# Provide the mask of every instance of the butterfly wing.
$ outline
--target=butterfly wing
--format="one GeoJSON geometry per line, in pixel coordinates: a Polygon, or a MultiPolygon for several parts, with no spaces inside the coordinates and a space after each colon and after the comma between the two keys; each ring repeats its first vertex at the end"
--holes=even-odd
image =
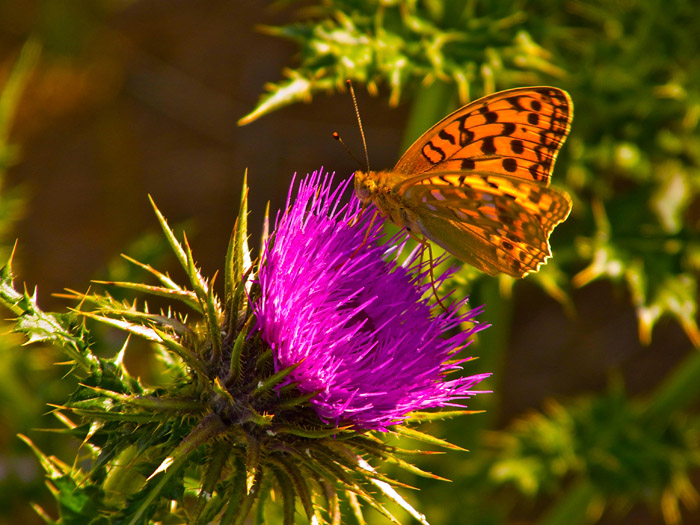
{"type": "Polygon", "coordinates": [[[422,135],[405,153],[392,171],[412,176],[430,172],[471,171],[502,173],[511,177],[538,182],[548,186],[556,157],[569,131],[573,114],[573,105],[569,96],[565,91],[552,87],[527,87],[502,91],[477,100],[450,114],[422,135]]]}
{"type": "Polygon", "coordinates": [[[530,181],[492,173],[467,173],[460,172],[438,174],[407,185],[403,195],[411,233],[421,233],[460,259],[491,275],[501,272],[520,278],[537,269],[551,254],[548,239],[554,227],[567,218],[571,208],[571,199],[565,192],[530,181]]]}
{"type": "Polygon", "coordinates": [[[502,272],[519,278],[536,269],[551,255],[548,239],[554,227],[569,215],[572,201],[566,193],[548,186],[556,157],[569,131],[573,114],[573,105],[566,91],[551,87],[528,87],[499,92],[470,103],[446,117],[421,136],[405,153],[392,171],[355,175],[359,198],[373,201],[383,214],[414,235],[423,235],[464,261],[491,275],[502,272]]]}

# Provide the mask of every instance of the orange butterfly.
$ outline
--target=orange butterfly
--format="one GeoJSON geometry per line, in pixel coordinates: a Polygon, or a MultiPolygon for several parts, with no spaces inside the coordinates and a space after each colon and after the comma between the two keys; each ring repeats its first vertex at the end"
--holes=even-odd
{"type": "Polygon", "coordinates": [[[501,272],[519,278],[537,269],[551,254],[548,238],[555,226],[567,218],[572,208],[571,198],[563,191],[549,186],[555,159],[569,132],[573,113],[573,104],[567,92],[553,87],[527,87],[498,92],[470,103],[444,118],[425,133],[408,149],[391,171],[355,173],[355,192],[363,203],[373,202],[382,214],[418,240],[428,238],[456,257],[491,275],[501,272]]]}

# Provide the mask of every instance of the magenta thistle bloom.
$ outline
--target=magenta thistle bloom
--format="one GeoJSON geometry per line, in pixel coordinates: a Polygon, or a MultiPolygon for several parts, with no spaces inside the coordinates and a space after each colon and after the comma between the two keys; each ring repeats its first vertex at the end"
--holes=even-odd
{"type": "Polygon", "coordinates": [[[331,189],[332,176],[315,172],[302,181],[295,199],[290,191],[285,212],[278,215],[274,232],[266,247],[259,273],[260,299],[255,306],[258,327],[264,341],[273,349],[276,371],[300,363],[289,379],[304,393],[319,392],[310,401],[323,421],[337,425],[349,424],[361,429],[386,431],[390,425],[399,424],[411,411],[453,405],[477,393],[471,388],[489,374],[447,379],[447,373],[459,371],[468,359],[455,360],[455,354],[468,343],[472,334],[483,327],[473,320],[481,307],[458,316],[459,303],[447,311],[432,315],[430,284],[423,283],[428,264],[399,265],[396,260],[401,250],[395,241],[380,245],[381,221],[375,221],[364,243],[371,211],[360,217],[360,202],[353,196],[346,206],[339,202],[349,180],[331,189]],[[472,328],[448,337],[442,336],[465,321],[473,322],[472,328]]]}

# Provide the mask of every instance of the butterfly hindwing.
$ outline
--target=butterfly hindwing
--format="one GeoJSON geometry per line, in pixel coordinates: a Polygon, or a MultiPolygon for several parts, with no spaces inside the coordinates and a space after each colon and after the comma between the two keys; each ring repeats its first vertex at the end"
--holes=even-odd
{"type": "Polygon", "coordinates": [[[394,171],[412,175],[430,172],[459,171],[485,171],[508,174],[513,177],[537,181],[548,186],[556,157],[569,131],[573,113],[573,105],[569,96],[565,91],[552,87],[529,87],[513,89],[492,94],[467,105],[444,118],[418,139],[406,152],[395,166],[394,171]]]}
{"type": "Polygon", "coordinates": [[[404,203],[424,235],[457,257],[492,275],[501,272],[520,278],[531,271],[535,271],[550,255],[548,239],[554,227],[567,218],[571,208],[571,201],[567,194],[554,188],[549,188],[533,182],[495,174],[482,173],[476,174],[449,173],[435,175],[407,187],[404,193],[404,203]]]}

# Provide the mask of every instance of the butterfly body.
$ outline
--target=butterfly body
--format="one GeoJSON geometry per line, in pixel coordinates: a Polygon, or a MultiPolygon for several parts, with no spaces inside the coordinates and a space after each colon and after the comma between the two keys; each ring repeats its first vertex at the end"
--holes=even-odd
{"type": "Polygon", "coordinates": [[[573,107],[567,92],[551,87],[513,89],[493,94],[466,105],[440,121],[417,140],[401,158],[392,171],[355,173],[355,188],[358,198],[365,203],[372,202],[383,215],[417,239],[428,238],[462,260],[491,275],[506,273],[515,277],[522,277],[538,268],[551,254],[548,240],[553,228],[567,217],[571,209],[571,199],[565,192],[548,186],[557,153],[569,132],[573,107]]]}

